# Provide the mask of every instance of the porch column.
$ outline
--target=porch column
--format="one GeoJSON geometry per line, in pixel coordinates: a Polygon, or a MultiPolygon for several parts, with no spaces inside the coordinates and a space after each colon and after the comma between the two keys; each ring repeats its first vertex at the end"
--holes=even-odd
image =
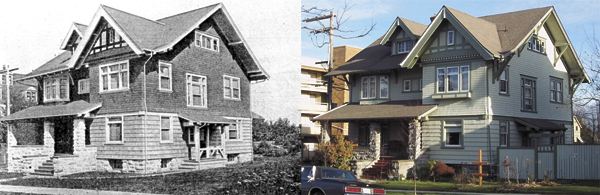
{"type": "Polygon", "coordinates": [[[412,159],[418,159],[420,152],[421,136],[420,137],[421,132],[421,128],[420,123],[418,120],[412,120],[409,124],[409,158],[412,159]]]}
{"type": "Polygon", "coordinates": [[[196,159],[194,160],[200,160],[200,128],[198,126],[194,126],[193,130],[194,132],[194,140],[196,159]]]}
{"type": "Polygon", "coordinates": [[[205,139],[206,137],[206,146],[207,150],[206,151],[207,153],[206,158],[210,158],[210,154],[209,156],[210,150],[210,127],[208,124],[206,127],[205,139]]]}
{"type": "Polygon", "coordinates": [[[44,119],[43,126],[44,131],[43,135],[44,153],[50,155],[48,156],[53,156],[55,152],[54,149],[55,142],[53,136],[54,138],[54,125],[51,121],[45,120],[44,119]]]}
{"type": "Polygon", "coordinates": [[[369,152],[369,157],[372,159],[379,159],[380,155],[381,141],[381,124],[379,123],[373,122],[369,124],[369,128],[370,138],[369,143],[370,147],[369,152]]]}
{"type": "Polygon", "coordinates": [[[78,118],[73,120],[73,153],[74,155],[78,155],[85,150],[85,131],[86,127],[85,126],[85,122],[83,118],[78,118]]]}
{"type": "Polygon", "coordinates": [[[14,130],[12,123],[7,123],[7,149],[10,149],[10,146],[16,146],[17,144],[17,142],[16,138],[12,132],[13,128],[14,130]]]}
{"type": "Polygon", "coordinates": [[[21,168],[17,165],[19,165],[19,163],[15,163],[16,161],[17,160],[12,157],[19,156],[18,151],[11,146],[17,146],[17,142],[16,138],[12,132],[14,128],[12,124],[11,123],[7,123],[7,146],[6,150],[7,154],[7,161],[6,163],[8,164],[7,168],[9,172],[14,172],[21,171],[21,168]]]}

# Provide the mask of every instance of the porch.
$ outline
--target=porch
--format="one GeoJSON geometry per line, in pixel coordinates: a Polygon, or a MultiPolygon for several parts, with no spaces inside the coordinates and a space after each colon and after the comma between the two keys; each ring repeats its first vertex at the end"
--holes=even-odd
{"type": "Polygon", "coordinates": [[[180,113],[180,119],[182,127],[184,139],[186,143],[187,157],[179,167],[180,170],[196,170],[220,167],[224,167],[228,160],[228,155],[226,149],[225,140],[228,139],[227,134],[231,125],[235,126],[234,122],[219,116],[210,116],[188,115],[180,113]]]}

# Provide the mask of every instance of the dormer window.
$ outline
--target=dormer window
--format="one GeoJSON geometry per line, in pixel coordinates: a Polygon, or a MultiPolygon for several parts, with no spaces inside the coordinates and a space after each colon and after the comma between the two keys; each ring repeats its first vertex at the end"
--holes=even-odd
{"type": "Polygon", "coordinates": [[[545,39],[541,37],[535,35],[531,37],[527,45],[528,50],[536,51],[537,52],[541,53],[545,53],[545,39]]]}
{"type": "Polygon", "coordinates": [[[413,46],[413,42],[411,41],[406,41],[402,42],[398,42],[398,52],[397,52],[398,54],[407,53],[411,50],[413,46]]]}
{"type": "Polygon", "coordinates": [[[44,102],[53,101],[68,101],[69,99],[69,86],[68,77],[64,76],[60,76],[62,77],[58,77],[46,78],[44,80],[44,102]]]}
{"type": "Polygon", "coordinates": [[[117,33],[116,33],[115,29],[110,26],[111,25],[106,24],[103,28],[99,34],[97,39],[91,51],[92,54],[102,51],[114,48],[118,48],[120,47],[127,46],[127,44],[123,38],[117,33]]]}

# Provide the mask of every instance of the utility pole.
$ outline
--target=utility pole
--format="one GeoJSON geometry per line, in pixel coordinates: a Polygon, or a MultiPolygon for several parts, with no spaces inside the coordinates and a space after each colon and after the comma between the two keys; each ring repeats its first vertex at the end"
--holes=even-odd
{"type": "Polygon", "coordinates": [[[1,81],[4,82],[5,82],[6,86],[6,116],[10,115],[10,80],[11,82],[10,76],[10,72],[17,70],[19,69],[17,68],[10,69],[9,66],[10,65],[4,65],[3,68],[4,69],[0,71],[0,75],[1,73],[5,73],[5,80],[1,81]]]}

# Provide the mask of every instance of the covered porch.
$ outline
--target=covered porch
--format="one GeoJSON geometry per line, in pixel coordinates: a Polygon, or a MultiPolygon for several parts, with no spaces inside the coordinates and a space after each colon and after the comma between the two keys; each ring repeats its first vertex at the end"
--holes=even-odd
{"type": "Polygon", "coordinates": [[[230,125],[235,125],[234,121],[229,120],[219,116],[204,116],[195,114],[195,115],[183,113],[180,113],[179,116],[182,127],[184,139],[186,142],[187,158],[180,169],[192,168],[195,169],[211,167],[220,167],[224,166],[228,159],[226,149],[225,142],[230,125]]]}
{"type": "Polygon", "coordinates": [[[521,147],[532,147],[537,148],[542,151],[546,150],[551,152],[557,144],[565,144],[565,133],[567,130],[567,128],[563,126],[544,119],[520,118],[514,118],[517,125],[517,130],[521,135],[522,138],[521,143],[522,141],[521,147]]]}

